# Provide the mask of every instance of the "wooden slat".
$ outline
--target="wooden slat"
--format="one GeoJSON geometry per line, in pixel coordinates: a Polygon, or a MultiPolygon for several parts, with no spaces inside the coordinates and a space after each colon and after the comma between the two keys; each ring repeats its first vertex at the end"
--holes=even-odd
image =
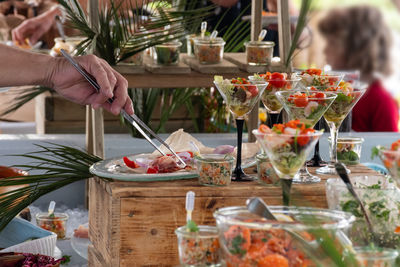
{"type": "Polygon", "coordinates": [[[139,66],[127,63],[119,63],[115,66],[113,66],[114,69],[119,72],[122,73],[132,74],[145,73],[145,66],[143,65],[139,66]]]}
{"type": "Polygon", "coordinates": [[[198,60],[196,58],[185,55],[183,58],[184,62],[189,65],[192,69],[201,73],[208,74],[218,75],[219,74],[229,74],[236,73],[240,72],[238,66],[232,63],[225,59],[222,60],[222,62],[215,64],[200,64],[198,60]]]}

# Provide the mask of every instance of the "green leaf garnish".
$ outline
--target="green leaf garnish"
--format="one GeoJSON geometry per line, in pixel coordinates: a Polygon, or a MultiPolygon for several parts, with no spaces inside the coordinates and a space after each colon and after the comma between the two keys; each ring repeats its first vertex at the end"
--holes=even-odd
{"type": "Polygon", "coordinates": [[[193,220],[189,220],[187,223],[186,228],[191,232],[197,232],[199,231],[199,227],[197,225],[193,220]]]}

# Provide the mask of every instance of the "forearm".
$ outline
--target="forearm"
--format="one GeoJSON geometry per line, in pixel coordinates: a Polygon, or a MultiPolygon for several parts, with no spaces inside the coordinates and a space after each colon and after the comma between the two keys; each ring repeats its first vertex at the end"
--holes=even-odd
{"type": "Polygon", "coordinates": [[[10,86],[31,85],[50,85],[49,79],[52,68],[55,66],[55,59],[47,55],[37,54],[22,50],[10,47],[0,44],[0,87],[10,86]]]}

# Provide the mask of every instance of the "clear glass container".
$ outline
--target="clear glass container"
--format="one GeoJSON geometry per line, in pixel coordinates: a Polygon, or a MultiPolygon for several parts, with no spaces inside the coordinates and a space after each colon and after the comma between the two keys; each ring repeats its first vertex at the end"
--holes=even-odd
{"type": "Polygon", "coordinates": [[[336,244],[337,251],[341,254],[348,251],[343,244],[348,244],[343,231],[350,226],[355,217],[345,212],[314,208],[283,206],[269,206],[270,210],[279,221],[271,221],[249,212],[246,207],[230,207],[218,209],[214,214],[219,232],[222,255],[228,266],[234,267],[245,266],[335,266],[325,251],[322,244],[332,243],[336,244]],[[313,257],[306,256],[312,251],[313,257]],[[251,265],[246,265],[250,259],[251,265]],[[271,265],[262,265],[266,262],[271,265]]]}
{"type": "Polygon", "coordinates": [[[36,216],[36,221],[38,226],[44,229],[55,233],[59,239],[64,239],[66,235],[66,224],[69,218],[67,214],[63,213],[54,213],[54,216],[52,216],[47,213],[38,213],[36,216]]]}
{"type": "Polygon", "coordinates": [[[378,245],[384,247],[400,247],[400,241],[399,231],[400,227],[400,192],[396,187],[395,182],[383,176],[375,175],[367,176],[352,176],[351,180],[354,188],[365,208],[374,229],[374,236],[372,236],[367,225],[360,206],[349,192],[346,186],[341,179],[335,178],[328,179],[326,183],[326,196],[329,209],[341,210],[352,213],[357,219],[353,225],[349,232],[349,236],[355,246],[367,246],[372,238],[379,243],[378,245]]]}
{"type": "Polygon", "coordinates": [[[265,154],[259,154],[256,156],[257,166],[257,176],[258,180],[261,184],[268,185],[278,185],[280,180],[279,177],[276,173],[267,155],[265,154]]]}
{"type": "Polygon", "coordinates": [[[204,37],[206,38],[195,38],[194,41],[194,49],[195,55],[198,60],[201,64],[214,64],[222,62],[225,42],[222,38],[219,37],[212,39],[208,37],[204,37]]]}
{"type": "Polygon", "coordinates": [[[180,262],[182,266],[189,267],[205,267],[203,266],[217,267],[221,266],[221,260],[219,248],[218,231],[216,227],[212,226],[199,225],[199,232],[191,232],[184,226],[180,227],[175,230],[175,234],[177,235],[179,256],[180,262]]]}
{"type": "Polygon", "coordinates": [[[399,254],[396,250],[387,248],[377,248],[363,247],[355,248],[356,253],[356,257],[361,267],[392,267],[399,266],[396,263],[396,259],[399,254]]]}
{"type": "Polygon", "coordinates": [[[197,170],[199,177],[199,183],[203,185],[214,186],[226,186],[231,183],[231,179],[234,160],[232,156],[228,155],[214,154],[207,154],[200,157],[196,157],[195,159],[197,170]]]}
{"type": "Polygon", "coordinates": [[[270,65],[273,54],[273,48],[275,45],[275,43],[270,41],[248,41],[250,42],[245,42],[246,52],[247,64],[252,65],[270,65]]]}
{"type": "Polygon", "coordinates": [[[195,34],[191,34],[186,36],[187,48],[187,55],[190,56],[194,56],[195,52],[194,54],[194,39],[198,36],[195,34]]]}
{"type": "Polygon", "coordinates": [[[173,41],[175,42],[170,42],[158,45],[155,46],[155,59],[158,65],[177,65],[179,62],[180,49],[182,45],[182,43],[178,41],[173,41]]]}
{"type": "Polygon", "coordinates": [[[144,64],[143,63],[144,51],[142,51],[135,54],[124,60],[122,61],[125,63],[127,63],[132,64],[136,66],[140,66],[144,64]]]}
{"type": "MultiPolygon", "coordinates": [[[[362,144],[364,140],[363,138],[355,137],[344,137],[340,138],[339,136],[337,143],[337,160],[345,164],[349,165],[353,165],[358,164],[360,163],[362,144]]],[[[329,137],[328,139],[330,143],[331,142],[331,138],[329,137]]]]}

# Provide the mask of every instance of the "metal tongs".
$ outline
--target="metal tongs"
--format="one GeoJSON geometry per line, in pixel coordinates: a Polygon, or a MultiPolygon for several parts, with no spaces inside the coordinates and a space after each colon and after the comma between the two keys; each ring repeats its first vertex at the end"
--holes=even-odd
{"type": "MultiPolygon", "coordinates": [[[[123,109],[121,109],[120,114],[139,131],[146,140],[163,155],[166,156],[166,155],[149,137],[143,130],[141,126],[153,136],[163,145],[178,159],[182,168],[186,167],[186,164],[167,143],[166,143],[155,133],[142,121],[134,114],[130,115],[123,109]]],[[[83,69],[64,49],[61,49],[60,52],[87,81],[95,88],[98,93],[100,91],[100,87],[94,78],[83,69]]],[[[110,98],[106,101],[109,103],[113,103],[114,99],[110,98]]]]}

